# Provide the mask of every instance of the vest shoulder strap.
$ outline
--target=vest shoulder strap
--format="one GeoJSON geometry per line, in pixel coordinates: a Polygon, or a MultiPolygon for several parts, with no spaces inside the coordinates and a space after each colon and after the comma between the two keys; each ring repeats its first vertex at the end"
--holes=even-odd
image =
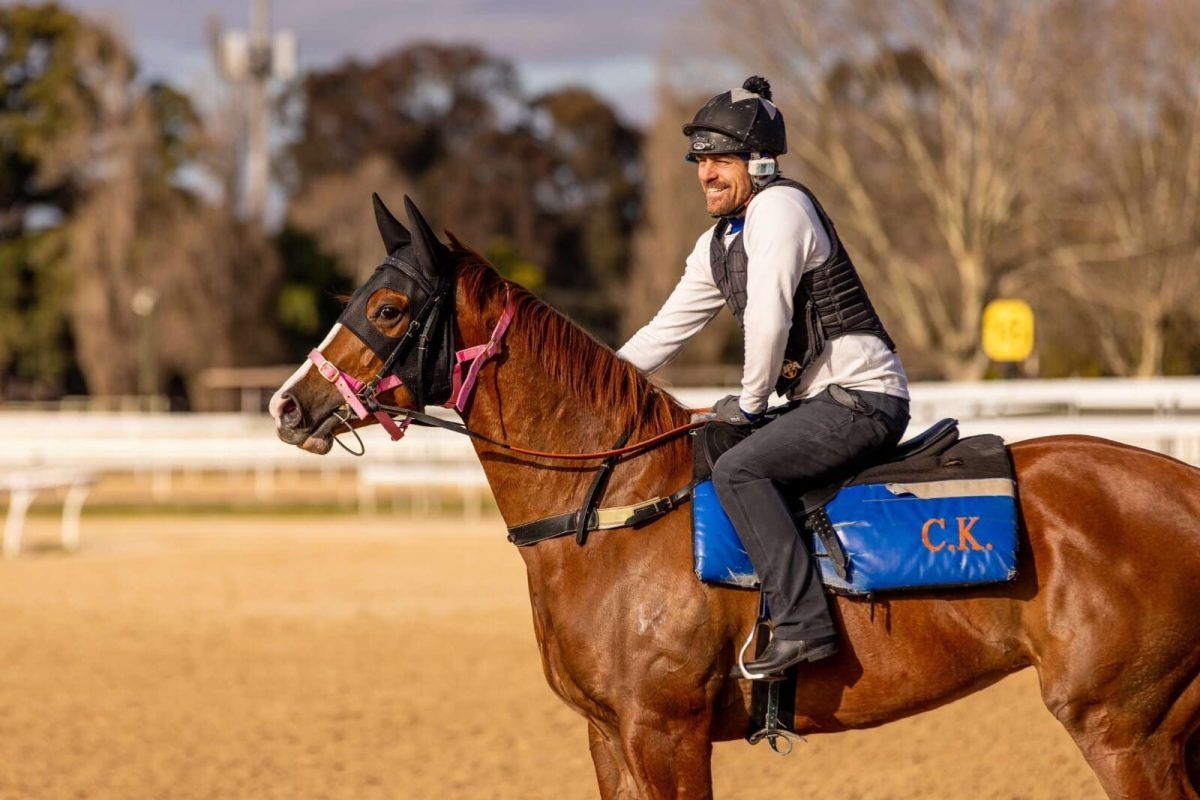
{"type": "Polygon", "coordinates": [[[842,248],[838,235],[831,219],[813,192],[805,185],[797,181],[788,178],[778,177],[761,190],[759,194],[773,188],[792,188],[798,190],[807,197],[812,204],[830,244],[830,253],[826,263],[833,259],[842,248]]]}

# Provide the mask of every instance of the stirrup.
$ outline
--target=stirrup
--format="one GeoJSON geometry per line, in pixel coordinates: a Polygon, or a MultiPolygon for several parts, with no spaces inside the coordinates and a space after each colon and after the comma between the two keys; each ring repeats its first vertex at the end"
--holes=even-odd
{"type": "MultiPolygon", "coordinates": [[[[797,742],[804,743],[808,742],[805,737],[786,729],[779,725],[777,715],[768,719],[766,727],[750,735],[746,740],[753,746],[766,739],[772,751],[781,757],[785,757],[791,754],[797,742]],[[786,747],[781,748],[780,742],[785,743],[786,747]]],[[[778,684],[769,687],[772,692],[776,693],[778,689],[778,684]]]]}
{"type": "Polygon", "coordinates": [[[768,637],[767,642],[773,635],[773,631],[768,620],[760,619],[751,627],[750,632],[738,652],[736,669],[732,677],[740,677],[746,680],[765,682],[781,681],[785,679],[784,673],[773,674],[759,673],[752,673],[747,670],[745,664],[745,655],[755,639],[756,634],[768,637]]]}
{"type": "Polygon", "coordinates": [[[745,665],[745,654],[756,637],[763,646],[759,648],[760,654],[774,634],[764,596],[760,594],[759,614],[737,656],[737,670],[732,674],[756,682],[751,694],[757,699],[752,702],[751,719],[756,716],[755,707],[761,699],[761,691],[766,691],[766,706],[762,713],[763,728],[748,735],[746,739],[752,746],[764,740],[768,742],[773,753],[784,757],[791,754],[796,742],[805,742],[805,738],[781,725],[779,716],[781,691],[784,686],[788,687],[789,692],[794,691],[794,684],[788,680],[787,670],[776,675],[769,675],[748,672],[745,665]]]}
{"type": "Polygon", "coordinates": [[[754,746],[765,739],[774,753],[782,757],[790,755],[794,748],[796,742],[806,742],[805,738],[783,727],[779,719],[780,692],[786,678],[786,672],[773,675],[765,675],[758,673],[751,673],[745,668],[744,656],[754,638],[756,631],[774,636],[769,624],[765,619],[760,619],[751,630],[751,634],[738,652],[738,668],[743,676],[750,680],[766,684],[767,702],[763,719],[764,727],[746,737],[750,745],[754,746]]]}

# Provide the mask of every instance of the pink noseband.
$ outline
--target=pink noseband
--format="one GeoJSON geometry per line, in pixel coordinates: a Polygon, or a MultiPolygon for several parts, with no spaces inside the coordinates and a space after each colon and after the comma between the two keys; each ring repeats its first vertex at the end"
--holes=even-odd
{"type": "MultiPolygon", "coordinates": [[[[398,423],[384,410],[367,411],[363,399],[376,400],[381,394],[404,385],[399,377],[390,375],[378,381],[367,396],[362,395],[365,384],[341,370],[315,348],[307,355],[321,376],[334,385],[356,417],[361,420],[373,416],[388,433],[393,441],[401,440],[410,422],[407,417],[398,423]]],[[[498,353],[504,336],[515,314],[515,306],[509,293],[503,311],[493,330],[487,343],[456,351],[452,374],[452,389],[450,397],[443,406],[462,413],[469,403],[481,368],[498,353]]]]}

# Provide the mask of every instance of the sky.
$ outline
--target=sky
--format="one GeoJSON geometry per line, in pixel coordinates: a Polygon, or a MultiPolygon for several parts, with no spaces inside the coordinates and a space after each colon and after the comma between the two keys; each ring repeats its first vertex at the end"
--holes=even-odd
{"type": "MultiPolygon", "coordinates": [[[[291,30],[298,37],[301,69],[323,68],[352,57],[366,60],[415,40],[472,41],[490,52],[513,60],[527,90],[534,92],[567,83],[587,85],[609,100],[629,122],[645,123],[651,115],[661,52],[677,47],[681,38],[700,25],[698,0],[487,0],[277,0],[272,5],[272,28],[291,30]]],[[[250,0],[202,0],[196,4],[158,0],[66,0],[69,7],[113,22],[133,45],[145,78],[164,78],[191,92],[213,81],[206,35],[206,18],[218,14],[223,28],[245,29],[249,25],[250,0]]]]}

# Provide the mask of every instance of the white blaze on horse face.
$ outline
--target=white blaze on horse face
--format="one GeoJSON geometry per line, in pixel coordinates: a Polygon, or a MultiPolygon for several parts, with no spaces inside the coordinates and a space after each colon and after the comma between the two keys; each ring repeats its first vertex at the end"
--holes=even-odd
{"type": "MultiPolygon", "coordinates": [[[[306,359],[297,369],[282,385],[272,397],[269,403],[269,412],[275,422],[278,429],[281,425],[281,418],[284,401],[283,396],[303,378],[313,366],[313,361],[306,359]]],[[[325,348],[329,346],[338,333],[343,327],[341,323],[335,323],[332,327],[323,341],[318,345],[316,349],[323,352],[325,348]]]]}

